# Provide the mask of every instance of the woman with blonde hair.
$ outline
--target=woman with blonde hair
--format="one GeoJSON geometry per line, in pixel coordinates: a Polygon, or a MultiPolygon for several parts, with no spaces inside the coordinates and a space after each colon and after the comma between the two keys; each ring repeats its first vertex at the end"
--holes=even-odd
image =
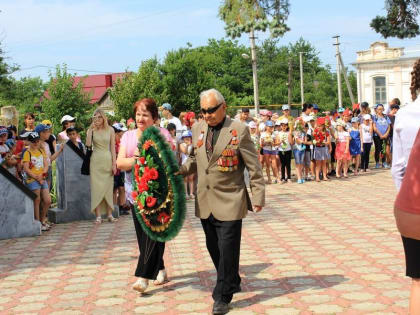
{"type": "Polygon", "coordinates": [[[115,222],[116,220],[112,215],[113,207],[113,179],[116,172],[115,132],[108,124],[105,114],[102,109],[96,109],[93,115],[93,120],[91,125],[87,132],[87,136],[86,143],[87,147],[92,147],[92,153],[90,165],[91,195],[91,211],[95,213],[96,217],[96,223],[100,224],[102,221],[101,215],[106,214],[109,222],[115,222]]]}

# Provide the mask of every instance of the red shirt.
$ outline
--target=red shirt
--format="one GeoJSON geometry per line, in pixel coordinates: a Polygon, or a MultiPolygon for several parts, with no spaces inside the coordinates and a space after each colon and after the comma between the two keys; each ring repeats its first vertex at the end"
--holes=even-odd
{"type": "Polygon", "coordinates": [[[400,189],[394,204],[395,208],[405,212],[416,214],[420,214],[420,147],[420,129],[413,144],[405,172],[400,189]]]}

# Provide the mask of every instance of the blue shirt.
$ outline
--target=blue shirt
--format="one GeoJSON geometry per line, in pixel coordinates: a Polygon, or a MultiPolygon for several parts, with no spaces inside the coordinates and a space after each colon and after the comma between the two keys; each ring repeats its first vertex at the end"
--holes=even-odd
{"type": "MultiPolygon", "coordinates": [[[[388,116],[380,117],[379,117],[376,115],[374,115],[373,120],[376,125],[377,130],[382,134],[380,135],[384,135],[386,132],[391,123],[391,122],[388,116]]],[[[377,135],[377,133],[374,134],[377,135]]]]}

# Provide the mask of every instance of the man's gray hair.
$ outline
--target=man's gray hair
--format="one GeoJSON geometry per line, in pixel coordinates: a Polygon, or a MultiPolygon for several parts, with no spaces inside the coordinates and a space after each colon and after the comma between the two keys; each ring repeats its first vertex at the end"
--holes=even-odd
{"type": "Polygon", "coordinates": [[[206,90],[200,93],[200,101],[204,98],[209,96],[210,95],[214,95],[218,103],[218,104],[225,103],[225,100],[222,94],[217,90],[213,88],[212,89],[206,90]]]}

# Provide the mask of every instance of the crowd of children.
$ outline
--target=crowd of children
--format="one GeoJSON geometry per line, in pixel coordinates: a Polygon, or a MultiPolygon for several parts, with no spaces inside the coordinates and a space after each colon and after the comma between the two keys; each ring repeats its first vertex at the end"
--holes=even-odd
{"type": "Polygon", "coordinates": [[[369,160],[372,143],[375,147],[375,168],[389,168],[391,163],[392,141],[392,130],[396,112],[399,110],[399,99],[393,99],[386,115],[384,105],[379,104],[374,107],[372,113],[368,103],[354,104],[352,110],[340,108],[336,111],[320,113],[317,104],[304,104],[300,117],[295,118],[290,115],[290,105],[282,105],[283,117],[268,110],[261,110],[260,115],[246,123],[240,114],[238,118],[249,126],[251,137],[260,155],[260,161],[267,173],[267,184],[276,183],[291,183],[291,161],[293,155],[298,185],[310,180],[327,181],[332,176],[339,178],[348,178],[350,172],[357,176],[360,171],[369,172],[369,160]]]}

